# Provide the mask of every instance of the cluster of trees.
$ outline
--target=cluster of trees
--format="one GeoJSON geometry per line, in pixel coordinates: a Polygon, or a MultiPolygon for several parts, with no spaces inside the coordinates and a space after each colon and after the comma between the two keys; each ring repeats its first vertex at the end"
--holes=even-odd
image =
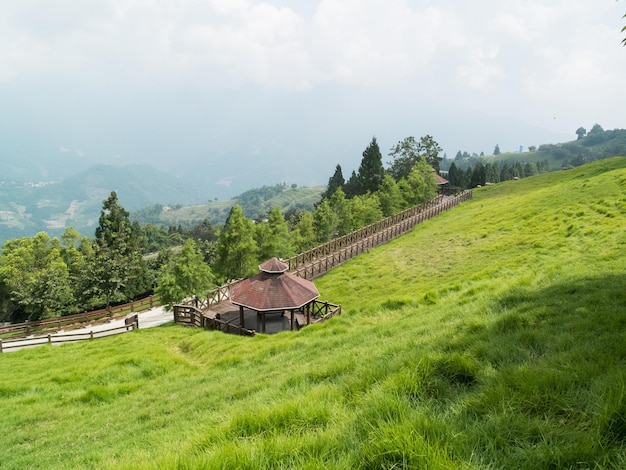
{"type": "Polygon", "coordinates": [[[589,132],[583,127],[580,127],[576,130],[577,140],[570,142],[559,144],[548,144],[540,145],[537,151],[546,156],[545,158],[551,157],[560,162],[562,167],[575,166],[579,166],[586,163],[618,155],[626,155],[626,130],[622,129],[604,130],[601,125],[595,124],[589,132]]]}
{"type": "Polygon", "coordinates": [[[458,168],[454,161],[449,167],[447,178],[451,187],[463,189],[473,188],[490,183],[496,183],[509,180],[522,178],[549,171],[548,163],[546,161],[540,162],[529,161],[525,163],[518,161],[513,162],[499,161],[489,163],[481,160],[477,160],[472,167],[471,163],[466,169],[458,168]]]}
{"type": "Polygon", "coordinates": [[[347,182],[344,178],[341,166],[337,165],[334,173],[329,180],[327,189],[313,211],[296,210],[286,219],[279,207],[271,210],[266,219],[255,223],[245,217],[241,206],[237,205],[233,207],[225,224],[218,237],[216,255],[213,267],[218,279],[223,280],[244,277],[255,272],[259,262],[274,256],[286,258],[394,214],[406,208],[430,199],[435,195],[437,187],[433,169],[441,159],[438,155],[441,150],[432,137],[426,136],[418,142],[411,136],[393,148],[390,154],[393,159],[388,170],[383,167],[381,151],[374,137],[363,153],[358,171],[354,170],[347,182]]]}
{"type": "MultiPolygon", "coordinates": [[[[203,295],[216,284],[256,273],[259,263],[274,256],[286,258],[432,198],[437,191],[433,168],[438,167],[440,147],[429,135],[418,141],[410,137],[398,143],[390,153],[392,160],[388,169],[383,168],[381,152],[374,137],[364,152],[360,166],[347,183],[338,164],[325,194],[313,211],[295,210],[286,218],[279,207],[275,207],[261,220],[246,218],[240,205],[233,206],[223,227],[217,229],[207,220],[190,228],[174,227],[166,228],[150,224],[143,226],[130,221],[129,214],[120,204],[115,191],[104,201],[94,239],[82,236],[74,228],[67,228],[60,238],[51,238],[46,232],[5,242],[0,255],[0,321],[34,320],[70,314],[127,301],[156,292],[168,306],[192,295],[203,295]]],[[[270,194],[275,188],[266,188],[270,194]]]]}
{"type": "Polygon", "coordinates": [[[4,243],[0,257],[0,320],[32,320],[73,313],[99,306],[109,306],[115,302],[140,296],[151,289],[154,279],[139,249],[140,232],[137,225],[131,224],[127,212],[118,202],[117,196],[114,191],[104,202],[94,240],[81,236],[74,228],[67,228],[59,240],[42,231],[31,238],[27,237],[9,240],[4,243]]]}

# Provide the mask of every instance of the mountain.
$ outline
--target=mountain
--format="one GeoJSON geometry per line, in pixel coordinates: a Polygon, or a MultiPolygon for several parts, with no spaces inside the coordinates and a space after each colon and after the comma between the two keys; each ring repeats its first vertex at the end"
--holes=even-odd
{"type": "MultiPolygon", "coordinates": [[[[63,232],[65,227],[72,226],[85,235],[91,236],[95,229],[103,202],[113,190],[117,192],[120,202],[127,210],[132,211],[157,203],[166,204],[196,204],[206,201],[206,192],[200,187],[189,184],[186,180],[156,169],[148,165],[128,165],[122,166],[98,164],[94,165],[60,181],[50,181],[30,182],[22,180],[8,180],[0,181],[0,242],[13,238],[31,236],[40,231],[47,231],[50,235],[55,236],[63,232]]],[[[38,173],[40,177],[46,176],[38,173]]]]}

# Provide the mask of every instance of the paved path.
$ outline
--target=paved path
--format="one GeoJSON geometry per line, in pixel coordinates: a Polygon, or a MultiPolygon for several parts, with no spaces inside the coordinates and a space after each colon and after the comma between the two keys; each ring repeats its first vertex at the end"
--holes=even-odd
{"type": "MultiPolygon", "coordinates": [[[[89,339],[90,337],[97,338],[118,334],[125,332],[125,317],[93,325],[89,324],[84,326],[66,331],[60,330],[49,335],[52,344],[63,344],[61,338],[67,339],[69,335],[76,340],[89,339]],[[58,338],[58,342],[54,342],[54,338],[58,338]]],[[[168,312],[162,307],[156,307],[149,310],[137,313],[138,317],[138,323],[140,329],[158,326],[173,321],[173,312],[168,312]]],[[[48,335],[42,336],[32,336],[16,341],[5,341],[3,352],[10,352],[19,350],[28,347],[38,346],[48,343],[48,335]]]]}

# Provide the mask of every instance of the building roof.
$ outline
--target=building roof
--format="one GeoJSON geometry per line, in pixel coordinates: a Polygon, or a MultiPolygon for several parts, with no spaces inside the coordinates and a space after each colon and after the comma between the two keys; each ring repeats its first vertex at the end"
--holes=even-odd
{"type": "Polygon", "coordinates": [[[447,184],[449,181],[439,175],[440,174],[435,173],[436,181],[437,179],[437,184],[440,185],[447,184]]]}
{"type": "Polygon", "coordinates": [[[289,265],[274,257],[258,266],[262,272],[273,273],[281,273],[287,271],[289,267],[289,265]]]}
{"type": "Polygon", "coordinates": [[[319,296],[319,292],[312,282],[286,271],[289,267],[275,257],[259,266],[261,272],[230,287],[230,299],[232,303],[258,311],[275,311],[297,309],[313,301],[319,296]]]}

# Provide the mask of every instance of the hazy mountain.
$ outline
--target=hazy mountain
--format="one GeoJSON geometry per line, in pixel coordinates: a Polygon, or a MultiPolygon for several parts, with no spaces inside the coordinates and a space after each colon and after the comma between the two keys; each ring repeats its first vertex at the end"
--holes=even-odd
{"type": "MultiPolygon", "coordinates": [[[[59,181],[41,181],[47,172],[37,173],[37,182],[12,181],[8,180],[0,181],[0,242],[7,239],[33,235],[44,230],[53,235],[58,235],[68,226],[72,226],[85,235],[92,236],[104,201],[112,191],[116,191],[122,205],[129,211],[135,210],[154,204],[195,204],[207,201],[205,190],[182,179],[147,165],[132,165],[120,166],[99,164],[59,181]]],[[[58,175],[65,170],[57,168],[58,175]]]]}

